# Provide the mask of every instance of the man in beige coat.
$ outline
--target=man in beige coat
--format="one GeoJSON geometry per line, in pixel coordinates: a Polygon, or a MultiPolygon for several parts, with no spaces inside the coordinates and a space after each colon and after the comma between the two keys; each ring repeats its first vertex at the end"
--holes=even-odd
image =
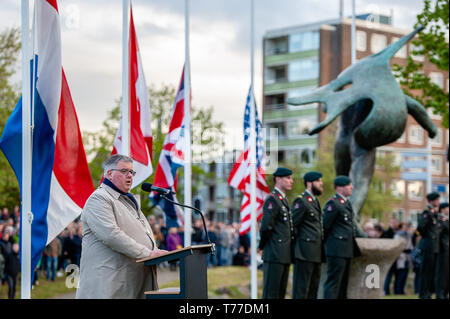
{"type": "Polygon", "coordinates": [[[141,263],[136,263],[137,259],[152,256],[157,256],[167,251],[157,249],[151,228],[139,207],[133,195],[128,192],[131,188],[134,174],[132,159],[126,156],[115,154],[106,162],[104,173],[105,179],[98,189],[90,196],[85,205],[81,217],[83,233],[79,285],[75,298],[87,299],[109,298],[144,298],[145,291],[158,289],[155,267],[146,267],[141,263]]]}

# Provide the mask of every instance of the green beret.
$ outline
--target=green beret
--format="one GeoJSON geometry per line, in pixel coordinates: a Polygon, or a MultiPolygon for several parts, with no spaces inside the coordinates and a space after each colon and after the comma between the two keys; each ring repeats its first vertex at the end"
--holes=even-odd
{"type": "Polygon", "coordinates": [[[426,196],[428,201],[430,201],[438,199],[440,197],[439,193],[435,192],[431,192],[433,193],[426,194],[428,195],[426,196]]]}
{"type": "Polygon", "coordinates": [[[351,184],[351,179],[349,177],[342,175],[335,177],[334,184],[336,186],[346,186],[350,184],[351,184]]]}
{"type": "Polygon", "coordinates": [[[445,203],[440,203],[439,210],[443,209],[444,208],[449,207],[449,203],[447,202],[443,202],[445,203]]]}
{"type": "Polygon", "coordinates": [[[280,167],[272,174],[275,176],[279,177],[283,177],[292,175],[292,171],[290,169],[282,167],[280,167]]]}
{"type": "Polygon", "coordinates": [[[305,182],[312,182],[319,179],[323,176],[322,173],[313,171],[306,173],[303,178],[305,182]]]}

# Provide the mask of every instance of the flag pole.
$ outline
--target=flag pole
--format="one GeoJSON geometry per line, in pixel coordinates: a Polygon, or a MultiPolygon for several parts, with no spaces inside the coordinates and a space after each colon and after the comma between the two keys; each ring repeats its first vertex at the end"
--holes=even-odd
{"type": "Polygon", "coordinates": [[[352,65],[356,63],[356,56],[355,37],[356,30],[355,23],[355,0],[352,0],[352,14],[351,33],[351,63],[352,65]]]}
{"type": "Polygon", "coordinates": [[[29,22],[29,0],[21,0],[21,13],[22,31],[21,35],[22,51],[22,140],[22,205],[21,232],[21,299],[31,299],[31,226],[32,222],[31,201],[32,147],[31,107],[30,74],[29,22]]]}
{"type": "MultiPolygon", "coordinates": [[[[185,136],[185,147],[184,180],[184,204],[188,206],[192,206],[192,200],[191,177],[192,173],[191,166],[191,116],[190,107],[191,103],[190,98],[191,98],[190,91],[191,93],[190,82],[190,67],[189,44],[189,0],[185,0],[185,59],[184,82],[184,114],[185,136]]],[[[186,208],[185,210],[184,223],[184,243],[185,247],[191,246],[191,215],[192,213],[190,209],[186,208]]]]}
{"type": "Polygon", "coordinates": [[[121,123],[122,127],[122,150],[117,150],[124,155],[129,156],[130,154],[130,142],[129,133],[130,129],[129,124],[129,80],[128,60],[129,62],[128,37],[129,33],[128,26],[128,22],[129,0],[123,0],[123,18],[122,51],[122,119],[121,123]]]}
{"type": "Polygon", "coordinates": [[[257,282],[256,241],[257,234],[256,233],[256,175],[256,126],[255,111],[256,103],[254,100],[253,86],[254,88],[254,0],[251,0],[251,37],[250,35],[251,51],[251,100],[250,119],[250,170],[251,174],[250,181],[251,190],[250,197],[251,221],[251,288],[251,299],[257,299],[257,282]]]}

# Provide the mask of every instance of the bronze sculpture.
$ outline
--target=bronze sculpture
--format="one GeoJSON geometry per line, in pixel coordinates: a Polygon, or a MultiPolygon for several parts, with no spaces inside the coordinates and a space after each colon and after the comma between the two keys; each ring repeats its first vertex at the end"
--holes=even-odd
{"type": "Polygon", "coordinates": [[[376,147],[395,142],[405,130],[408,113],[428,132],[432,139],[436,134],[438,130],[429,117],[424,107],[414,99],[404,94],[391,71],[389,61],[399,49],[414,37],[424,27],[420,27],[379,52],[361,60],[344,70],[336,79],[306,95],[300,97],[287,99],[287,104],[299,105],[317,102],[323,103],[323,110],[327,114],[325,119],[309,132],[309,136],[318,133],[327,126],[337,117],[341,115],[335,143],[335,165],[336,175],[345,175],[351,178],[355,189],[351,198],[355,214],[358,215],[366,199],[375,166],[376,147]]]}

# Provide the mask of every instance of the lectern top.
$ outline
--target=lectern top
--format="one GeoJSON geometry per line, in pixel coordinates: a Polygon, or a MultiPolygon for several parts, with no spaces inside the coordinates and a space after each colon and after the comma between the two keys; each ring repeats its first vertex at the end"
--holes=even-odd
{"type": "Polygon", "coordinates": [[[194,250],[203,250],[209,248],[209,249],[214,245],[212,244],[203,244],[205,245],[200,245],[190,246],[183,248],[171,251],[167,253],[163,254],[153,257],[145,257],[136,261],[138,263],[147,261],[160,258],[167,257],[173,255],[175,255],[182,252],[186,252],[190,250],[192,254],[193,249],[194,250]]]}

